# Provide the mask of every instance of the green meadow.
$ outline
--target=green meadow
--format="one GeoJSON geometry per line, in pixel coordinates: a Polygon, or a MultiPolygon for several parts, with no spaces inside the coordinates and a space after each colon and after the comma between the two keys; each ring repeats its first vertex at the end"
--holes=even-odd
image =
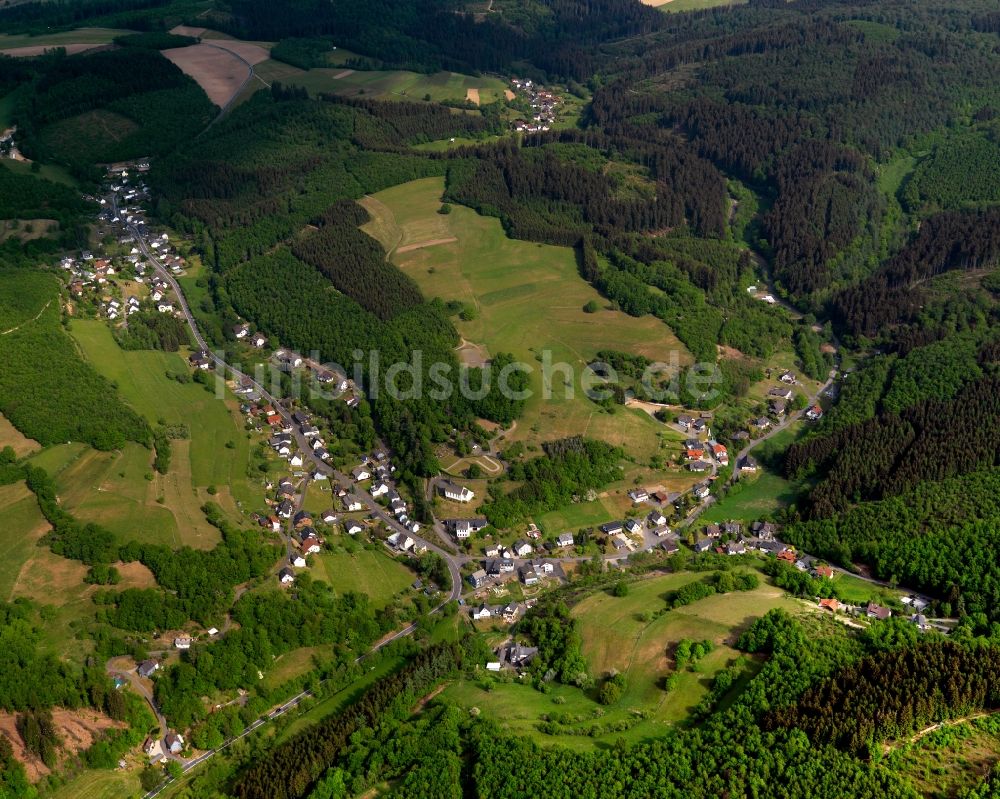
{"type": "MultiPolygon", "coordinates": [[[[546,695],[519,681],[493,683],[487,691],[479,683],[464,679],[449,686],[443,696],[466,708],[476,707],[514,733],[526,735],[543,745],[555,744],[585,751],[607,746],[622,738],[630,743],[654,737],[670,726],[686,723],[691,711],[709,691],[715,674],[741,657],[733,645],[741,632],[753,621],[777,606],[795,614],[805,612],[804,605],[764,582],[754,591],[716,595],[665,613],[649,622],[643,614],[663,608],[668,593],[707,576],[703,574],[685,572],[650,577],[631,584],[627,597],[617,598],[604,591],[595,592],[575,606],[572,613],[579,620],[583,651],[594,677],[600,680],[613,671],[625,674],[626,688],[619,702],[601,707],[595,700],[596,691],[586,692],[572,686],[554,685],[546,695]],[[606,725],[632,719],[629,729],[595,736],[542,733],[538,724],[556,713],[580,718],[579,726],[606,725]],[[672,652],[681,639],[710,640],[715,648],[691,670],[681,671],[673,689],[665,690],[665,678],[674,671],[672,652]]],[[[755,672],[759,664],[749,659],[746,671],[755,672]]]]}
{"type": "Polygon", "coordinates": [[[74,511],[86,520],[100,521],[122,536],[211,548],[218,539],[218,532],[206,522],[200,508],[207,500],[218,503],[234,517],[263,506],[263,480],[248,477],[252,450],[236,402],[231,398],[221,400],[199,383],[181,383],[167,377],[167,372],[184,373],[190,370],[182,354],[150,351],[126,352],[118,346],[105,322],[75,319],[70,330],[85,357],[106,377],[114,382],[123,398],[153,425],[186,426],[191,437],[172,441],[171,467],[165,476],[152,473],[152,452],[133,444],[115,453],[83,452],[76,464],[68,464],[58,478],[74,511]]]}
{"type": "Polygon", "coordinates": [[[612,349],[643,355],[655,361],[690,363],[690,355],[666,326],[654,317],[635,318],[604,308],[606,301],[579,276],[572,249],[515,240],[507,237],[499,221],[456,205],[448,215],[439,214],[444,181],[435,177],[393,187],[361,202],[374,218],[364,229],[382,242],[397,265],[416,280],[426,297],[462,301],[475,318],[455,321],[464,342],[459,354],[466,363],[481,363],[495,353],[508,352],[534,368],[530,377],[532,394],[515,429],[505,435],[506,444],[524,440],[529,444],[581,434],[622,446],[631,457],[644,462],[659,450],[662,426],[646,414],[617,407],[609,412],[585,396],[579,375],[599,350],[612,349]],[[543,397],[542,359],[551,364],[549,398],[543,397]],[[582,306],[596,300],[603,308],[595,313],[585,313],[582,306]]]}

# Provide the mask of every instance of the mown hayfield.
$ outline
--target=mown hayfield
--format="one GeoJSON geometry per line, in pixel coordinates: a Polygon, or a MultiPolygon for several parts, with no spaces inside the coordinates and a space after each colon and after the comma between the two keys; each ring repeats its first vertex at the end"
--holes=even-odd
{"type": "Polygon", "coordinates": [[[38,506],[36,498],[22,481],[8,486],[0,486],[0,514],[4,520],[0,530],[0,601],[10,600],[12,591],[23,566],[37,550],[38,541],[49,528],[38,506]]]}
{"type": "MultiPolygon", "coordinates": [[[[125,526],[141,526],[145,518],[146,533],[136,530],[139,537],[210,547],[218,540],[218,532],[205,521],[199,507],[209,500],[216,502],[236,517],[242,508],[248,512],[263,505],[263,485],[246,476],[252,453],[235,400],[221,400],[198,383],[182,384],[165,376],[167,372],[185,372],[189,369],[181,354],[148,351],[122,352],[104,322],[76,320],[71,332],[87,359],[109,379],[115,382],[123,398],[155,426],[162,421],[169,425],[187,425],[191,438],[172,441],[171,467],[167,475],[152,474],[152,453],[140,447],[126,447],[120,454],[93,453],[92,457],[100,464],[100,479],[89,481],[101,491],[78,499],[81,507],[95,511],[98,516],[115,515],[116,496],[123,496],[132,503],[130,509],[120,508],[118,517],[105,520],[117,532],[126,533],[125,526]],[[207,489],[214,486],[217,493],[212,496],[207,489]]],[[[77,483],[66,475],[61,480],[70,486],[77,483]]]]}
{"type": "Polygon", "coordinates": [[[620,408],[610,414],[582,394],[581,369],[602,349],[614,349],[644,355],[656,361],[690,363],[690,356],[666,325],[652,317],[637,319],[609,309],[590,315],[581,310],[590,301],[606,302],[579,277],[572,249],[509,239],[497,219],[482,217],[463,207],[454,207],[449,215],[438,214],[443,186],[442,178],[432,178],[409,183],[380,192],[364,204],[376,220],[365,227],[388,247],[396,248],[392,259],[419,284],[425,296],[460,301],[475,309],[476,319],[455,322],[465,340],[484,347],[490,353],[509,352],[531,368],[531,396],[515,431],[507,435],[507,443],[522,441],[533,443],[581,434],[622,446],[631,456],[644,461],[658,451],[661,425],[644,413],[620,408]],[[543,398],[542,358],[554,365],[566,363],[576,378],[566,378],[561,370],[551,368],[549,398],[543,398]],[[424,242],[439,242],[419,248],[408,249],[424,242]]]}
{"type": "Polygon", "coordinates": [[[7,418],[0,414],[0,450],[11,446],[19,458],[34,452],[39,449],[40,445],[35,441],[26,437],[15,428],[13,426],[7,418]]]}
{"type": "Polygon", "coordinates": [[[81,520],[97,522],[108,528],[122,541],[135,540],[177,547],[185,544],[200,548],[211,548],[220,540],[218,530],[209,524],[200,510],[203,500],[190,486],[190,472],[185,473],[184,449],[188,442],[175,442],[185,447],[175,447],[170,473],[166,476],[154,474],[151,464],[152,453],[139,445],[130,444],[120,451],[105,453],[89,450],[58,474],[57,479],[61,498],[66,507],[81,520]]]}
{"type": "Polygon", "coordinates": [[[398,561],[379,549],[361,549],[351,554],[338,547],[338,551],[326,551],[314,556],[311,571],[314,578],[324,580],[341,594],[353,591],[367,595],[373,606],[380,608],[388,605],[396,594],[409,588],[416,578],[415,574],[398,561]]]}
{"type": "Polygon", "coordinates": [[[66,468],[90,449],[87,445],[79,442],[53,445],[31,456],[28,462],[37,467],[42,468],[54,476],[66,468]]]}

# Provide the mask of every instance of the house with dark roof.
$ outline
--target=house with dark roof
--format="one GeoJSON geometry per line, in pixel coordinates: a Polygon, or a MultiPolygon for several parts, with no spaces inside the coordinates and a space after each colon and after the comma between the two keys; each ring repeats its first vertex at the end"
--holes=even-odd
{"type": "Polygon", "coordinates": [[[159,668],[159,663],[152,660],[145,660],[138,664],[137,671],[139,677],[149,679],[159,668]]]}

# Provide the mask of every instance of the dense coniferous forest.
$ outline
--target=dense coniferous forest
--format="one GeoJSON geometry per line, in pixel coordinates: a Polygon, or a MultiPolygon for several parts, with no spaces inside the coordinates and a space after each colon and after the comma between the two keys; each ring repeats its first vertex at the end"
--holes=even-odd
{"type": "Polygon", "coordinates": [[[47,57],[31,61],[37,66],[30,91],[20,91],[15,114],[26,156],[66,164],[82,175],[94,177],[94,164],[164,154],[202,130],[216,110],[198,85],[152,47],[129,46],[88,55],[47,57]]]}
{"type": "Polygon", "coordinates": [[[883,653],[861,660],[807,691],[794,706],[770,712],[764,719],[765,729],[780,726],[802,730],[815,742],[831,743],[848,751],[863,755],[871,747],[888,738],[898,737],[931,723],[1000,706],[1000,652],[992,648],[969,647],[950,642],[933,642],[883,653]]]}

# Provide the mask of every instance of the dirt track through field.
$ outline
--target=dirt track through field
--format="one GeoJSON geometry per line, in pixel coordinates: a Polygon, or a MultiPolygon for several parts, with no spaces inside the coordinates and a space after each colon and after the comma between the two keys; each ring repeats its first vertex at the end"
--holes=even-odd
{"type": "Polygon", "coordinates": [[[339,80],[347,77],[355,73],[353,69],[346,69],[332,76],[332,79],[339,80]]]}
{"type": "Polygon", "coordinates": [[[452,243],[458,240],[456,237],[448,237],[419,242],[398,247],[395,252],[400,254],[437,245],[452,243]]]}

